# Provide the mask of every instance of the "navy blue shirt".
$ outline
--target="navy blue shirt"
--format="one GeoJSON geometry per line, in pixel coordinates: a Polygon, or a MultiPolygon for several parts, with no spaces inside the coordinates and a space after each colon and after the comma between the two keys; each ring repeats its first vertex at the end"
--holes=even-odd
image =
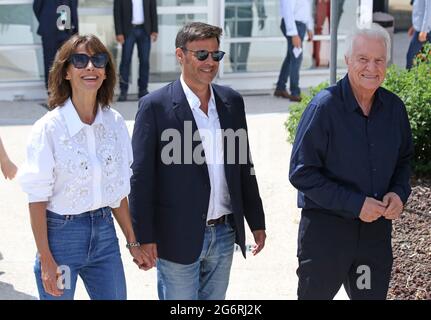
{"type": "Polygon", "coordinates": [[[411,191],[409,181],[411,168],[410,163],[413,153],[412,136],[407,114],[404,104],[396,95],[383,88],[377,89],[369,117],[365,116],[355,98],[347,75],[333,86],[323,90],[315,96],[304,111],[298,127],[292,151],[289,176],[291,182],[298,190],[298,207],[305,209],[320,209],[342,217],[354,219],[358,218],[366,197],[382,200],[386,193],[395,192],[405,204],[411,191]]]}

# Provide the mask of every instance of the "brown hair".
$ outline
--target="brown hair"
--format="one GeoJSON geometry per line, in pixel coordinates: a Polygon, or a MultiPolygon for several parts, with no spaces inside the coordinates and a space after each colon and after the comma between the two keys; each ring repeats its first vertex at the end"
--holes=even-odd
{"type": "Polygon", "coordinates": [[[68,98],[72,96],[72,89],[69,81],[65,79],[69,63],[69,59],[72,54],[75,53],[78,47],[83,44],[88,52],[92,54],[104,53],[108,53],[108,62],[105,68],[106,77],[98,91],[96,100],[98,104],[100,104],[104,107],[108,107],[113,100],[114,90],[116,82],[116,68],[111,54],[102,42],[95,35],[74,35],[67,41],[66,41],[58,51],[52,66],[49,72],[48,89],[49,93],[48,106],[52,109],[63,104],[68,98]]]}
{"type": "Polygon", "coordinates": [[[184,48],[188,42],[199,40],[203,40],[208,39],[215,38],[220,45],[220,38],[222,34],[222,29],[219,27],[200,22],[193,22],[185,25],[177,34],[175,44],[176,48],[184,48]]]}

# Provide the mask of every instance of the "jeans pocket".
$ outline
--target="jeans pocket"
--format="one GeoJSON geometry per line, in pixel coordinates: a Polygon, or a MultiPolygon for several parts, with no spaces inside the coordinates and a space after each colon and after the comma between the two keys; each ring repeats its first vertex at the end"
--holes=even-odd
{"type": "Polygon", "coordinates": [[[57,230],[61,229],[67,224],[68,220],[64,219],[60,219],[47,217],[47,226],[49,230],[57,230]]]}

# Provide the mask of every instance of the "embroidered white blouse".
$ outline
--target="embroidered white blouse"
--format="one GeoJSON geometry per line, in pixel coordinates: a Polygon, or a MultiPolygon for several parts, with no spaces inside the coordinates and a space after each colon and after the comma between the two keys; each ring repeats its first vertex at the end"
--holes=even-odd
{"type": "Polygon", "coordinates": [[[120,114],[111,108],[105,109],[99,106],[95,120],[92,125],[87,125],[81,121],[70,99],[62,106],[49,112],[34,124],[27,146],[27,155],[25,163],[19,171],[18,179],[23,190],[28,194],[29,202],[48,202],[47,209],[59,214],[68,215],[77,214],[107,206],[114,208],[119,207],[121,200],[130,193],[130,177],[132,173],[130,167],[133,160],[130,137],[124,120],[120,114]]]}

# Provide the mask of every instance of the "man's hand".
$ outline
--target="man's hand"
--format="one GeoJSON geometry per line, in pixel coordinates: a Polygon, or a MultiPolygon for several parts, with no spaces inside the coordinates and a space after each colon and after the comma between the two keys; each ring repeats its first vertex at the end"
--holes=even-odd
{"type": "Polygon", "coordinates": [[[292,42],[293,46],[297,48],[301,48],[302,47],[302,43],[301,39],[297,34],[296,36],[292,36],[292,42]]]}
{"type": "Polygon", "coordinates": [[[313,31],[311,30],[307,30],[308,38],[308,42],[314,41],[313,40],[313,31]]]}
{"type": "Polygon", "coordinates": [[[386,205],[381,201],[379,201],[373,198],[367,197],[366,198],[362,207],[359,218],[363,221],[369,223],[374,221],[381,217],[384,213],[386,209],[386,205]]]}
{"type": "Polygon", "coordinates": [[[263,18],[259,19],[258,26],[259,24],[259,30],[262,30],[264,28],[265,24],[265,20],[266,19],[263,18]]]}
{"type": "Polygon", "coordinates": [[[383,199],[383,203],[385,204],[386,208],[385,212],[383,214],[384,217],[389,220],[394,220],[399,218],[403,210],[403,204],[400,198],[397,194],[393,192],[390,192],[385,195],[383,199]]]}
{"type": "Polygon", "coordinates": [[[116,36],[116,38],[117,42],[121,44],[122,46],[124,43],[125,39],[123,34],[120,34],[116,36]]]}
{"type": "Polygon", "coordinates": [[[133,258],[133,262],[138,265],[139,269],[145,270],[146,271],[152,268],[152,264],[149,257],[148,256],[145,251],[140,249],[140,247],[131,247],[129,250],[133,258]]]}
{"type": "Polygon", "coordinates": [[[152,33],[151,34],[151,40],[152,42],[156,42],[158,37],[158,33],[154,32],[152,33]]]}
{"type": "Polygon", "coordinates": [[[252,252],[253,255],[257,255],[264,247],[265,246],[266,234],[265,230],[256,230],[252,232],[254,237],[255,243],[252,252]]]}
{"type": "Polygon", "coordinates": [[[148,244],[141,244],[140,249],[146,254],[149,259],[149,268],[155,267],[156,265],[156,261],[158,256],[157,251],[157,245],[154,243],[150,243],[148,244]]]}
{"type": "Polygon", "coordinates": [[[415,31],[414,27],[412,25],[408,30],[408,36],[411,37],[414,35],[415,31]]]}
{"type": "Polygon", "coordinates": [[[425,42],[427,39],[427,32],[420,32],[418,38],[419,41],[421,42],[425,42]]]}

